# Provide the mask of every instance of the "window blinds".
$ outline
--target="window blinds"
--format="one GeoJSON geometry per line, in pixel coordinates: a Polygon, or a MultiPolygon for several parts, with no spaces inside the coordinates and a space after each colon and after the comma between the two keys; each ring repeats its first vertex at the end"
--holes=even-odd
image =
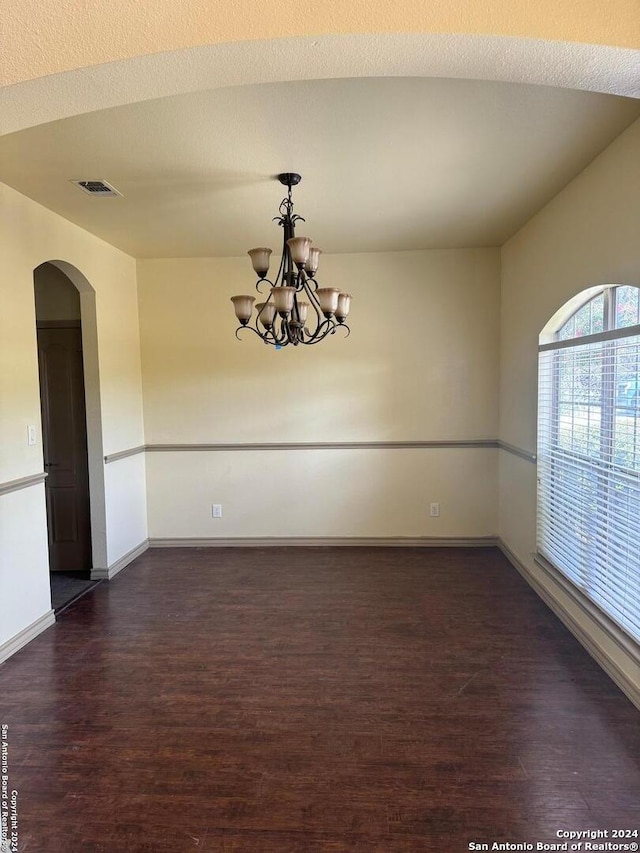
{"type": "Polygon", "coordinates": [[[538,442],[538,551],[638,642],[640,642],[640,327],[636,327],[546,344],[540,348],[538,442]]]}

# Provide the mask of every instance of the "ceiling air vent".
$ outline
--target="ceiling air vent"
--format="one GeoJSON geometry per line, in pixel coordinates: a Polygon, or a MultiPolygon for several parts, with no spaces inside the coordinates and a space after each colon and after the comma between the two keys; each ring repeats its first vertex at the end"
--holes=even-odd
{"type": "Polygon", "coordinates": [[[72,180],[71,183],[75,185],[88,194],[95,197],[107,197],[122,196],[122,193],[119,192],[112,186],[105,181],[101,180],[72,180]]]}

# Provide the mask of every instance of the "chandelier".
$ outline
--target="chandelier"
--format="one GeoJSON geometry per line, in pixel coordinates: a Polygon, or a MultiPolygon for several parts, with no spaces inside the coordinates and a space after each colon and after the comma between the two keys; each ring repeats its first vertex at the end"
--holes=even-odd
{"type": "Polygon", "coordinates": [[[255,296],[239,295],[231,297],[236,316],[240,324],[236,330],[236,338],[243,328],[250,329],[266,343],[281,348],[289,344],[316,344],[340,328],[345,329],[348,337],[350,331],[345,322],[350,309],[351,295],[332,287],[319,287],[316,276],[321,249],[313,246],[310,237],[295,237],[295,223],[305,219],[293,212],[292,187],[301,182],[301,175],[293,173],[284,173],[277,176],[279,182],[288,188],[287,197],[280,203],[279,216],[273,218],[283,229],[283,247],[279,270],[273,282],[267,278],[272,250],[268,248],[253,248],[248,253],[258,278],[256,289],[260,295],[266,296],[260,288],[264,284],[271,286],[266,300],[255,304],[255,315],[252,320],[255,296]]]}

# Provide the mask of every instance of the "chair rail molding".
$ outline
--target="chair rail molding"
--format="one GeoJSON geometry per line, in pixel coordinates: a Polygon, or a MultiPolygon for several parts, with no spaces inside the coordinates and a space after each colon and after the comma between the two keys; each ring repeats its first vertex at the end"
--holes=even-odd
{"type": "Polygon", "coordinates": [[[48,475],[44,472],[17,479],[3,483],[0,483],[0,495],[6,494],[43,483],[48,475]]]}

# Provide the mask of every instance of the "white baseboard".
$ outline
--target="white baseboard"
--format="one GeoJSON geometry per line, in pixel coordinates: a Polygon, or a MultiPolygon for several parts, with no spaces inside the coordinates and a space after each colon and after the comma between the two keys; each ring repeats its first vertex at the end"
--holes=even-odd
{"type": "Polygon", "coordinates": [[[149,548],[149,540],[145,539],[139,544],[106,568],[95,568],[91,570],[91,580],[112,580],[118,573],[149,548]]]}
{"type": "Polygon", "coordinates": [[[494,547],[498,545],[498,537],[489,536],[485,537],[237,537],[217,538],[213,537],[199,538],[149,538],[149,548],[201,547],[291,547],[426,547],[494,547]]]}
{"type": "Polygon", "coordinates": [[[25,646],[48,628],[55,624],[55,618],[54,611],[50,610],[44,614],[9,640],[0,645],[0,664],[25,646]]]}
{"type": "MultiPolygon", "coordinates": [[[[640,687],[635,683],[628,676],[584,627],[578,623],[571,613],[538,580],[510,548],[500,539],[497,544],[503,554],[540,597],[601,667],[633,704],[640,709],[640,687]]],[[[605,621],[594,618],[594,614],[586,610],[578,597],[564,583],[561,588],[592,622],[595,627],[603,631],[609,636],[610,632],[605,621]]],[[[637,665],[637,661],[618,643],[617,637],[611,636],[623,653],[628,656],[630,663],[637,665]]]]}

